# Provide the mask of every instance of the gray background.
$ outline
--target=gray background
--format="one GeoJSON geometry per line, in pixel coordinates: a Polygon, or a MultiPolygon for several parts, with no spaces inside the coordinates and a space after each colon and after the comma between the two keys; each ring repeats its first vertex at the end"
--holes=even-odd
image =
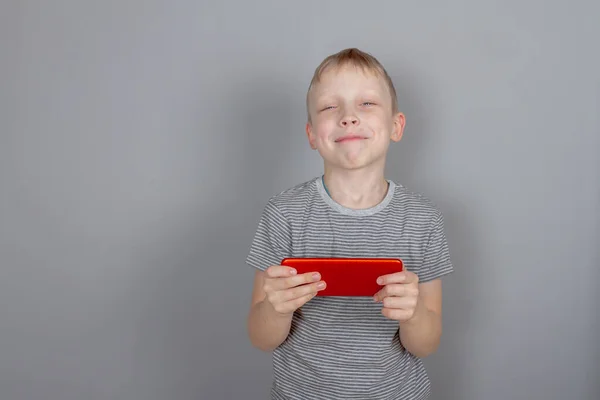
{"type": "Polygon", "coordinates": [[[328,54],[352,45],[373,53],[383,62],[396,82],[400,105],[407,117],[405,137],[390,152],[388,176],[433,199],[444,212],[456,273],[445,282],[445,330],[440,351],[427,360],[437,400],[600,399],[599,295],[596,287],[600,277],[600,156],[598,18],[600,7],[594,0],[570,2],[547,1],[377,2],[159,2],[9,1],[0,5],[0,80],[0,398],[4,400],[195,399],[266,399],[271,378],[270,357],[250,347],[245,328],[253,272],[243,262],[263,206],[270,195],[321,173],[322,162],[306,143],[304,95],[314,68],[328,54]]]}

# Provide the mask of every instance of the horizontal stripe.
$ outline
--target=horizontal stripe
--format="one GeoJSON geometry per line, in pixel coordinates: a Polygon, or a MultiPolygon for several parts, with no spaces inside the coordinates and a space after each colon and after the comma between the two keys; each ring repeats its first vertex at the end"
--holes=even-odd
{"type": "MultiPolygon", "coordinates": [[[[441,213],[426,197],[411,192],[401,185],[389,180],[388,194],[381,203],[369,209],[354,210],[343,207],[332,200],[324,189],[320,176],[288,189],[269,199],[263,211],[246,260],[247,264],[262,271],[271,265],[278,265],[285,257],[374,257],[402,259],[407,269],[418,275],[421,282],[437,279],[453,271],[441,213]]],[[[430,392],[430,382],[421,360],[406,351],[399,340],[398,323],[381,315],[381,305],[370,298],[336,297],[315,297],[294,314],[288,338],[273,352],[273,366],[274,378],[271,394],[272,399],[399,399],[414,400],[427,398],[430,392]]]]}

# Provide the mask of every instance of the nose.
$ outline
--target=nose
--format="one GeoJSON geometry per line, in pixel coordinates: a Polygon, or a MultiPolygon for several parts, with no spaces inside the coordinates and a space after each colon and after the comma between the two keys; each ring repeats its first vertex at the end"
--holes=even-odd
{"type": "Polygon", "coordinates": [[[357,125],[360,123],[358,117],[351,115],[347,115],[341,119],[340,124],[343,127],[347,127],[351,125],[357,125]]]}

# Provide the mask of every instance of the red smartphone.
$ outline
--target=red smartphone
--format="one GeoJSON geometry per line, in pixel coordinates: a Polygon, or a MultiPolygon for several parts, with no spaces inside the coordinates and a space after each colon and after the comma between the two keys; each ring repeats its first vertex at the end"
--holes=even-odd
{"type": "Polygon", "coordinates": [[[404,266],[401,259],[391,258],[286,258],[282,260],[281,265],[294,268],[300,274],[311,272],[320,272],[322,280],[326,282],[326,288],[318,292],[317,296],[373,296],[383,287],[375,282],[379,276],[403,271],[404,266]]]}

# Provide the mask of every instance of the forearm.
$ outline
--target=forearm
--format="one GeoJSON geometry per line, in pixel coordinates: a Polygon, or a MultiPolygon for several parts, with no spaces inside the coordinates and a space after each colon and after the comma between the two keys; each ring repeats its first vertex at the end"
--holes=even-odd
{"type": "Polygon", "coordinates": [[[442,326],[441,317],[436,313],[430,310],[420,303],[419,303],[414,315],[410,320],[400,323],[400,339],[405,349],[414,355],[421,358],[425,357],[435,352],[439,344],[442,332],[442,326]]]}
{"type": "Polygon", "coordinates": [[[252,345],[264,351],[272,351],[285,341],[289,333],[292,319],[292,315],[287,316],[277,313],[266,300],[257,303],[251,308],[248,319],[248,332],[252,345]]]}

